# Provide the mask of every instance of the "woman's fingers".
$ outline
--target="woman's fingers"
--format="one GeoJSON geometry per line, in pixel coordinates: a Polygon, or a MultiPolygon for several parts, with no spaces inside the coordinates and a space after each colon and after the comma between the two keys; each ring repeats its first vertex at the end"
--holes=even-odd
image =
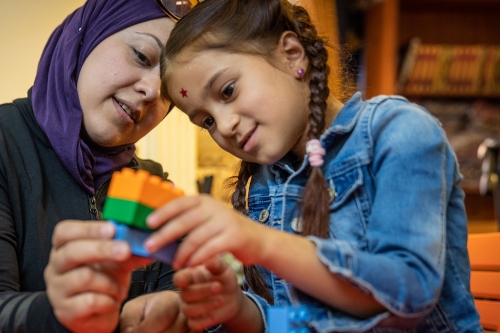
{"type": "MultiPolygon", "coordinates": [[[[126,297],[128,290],[128,286],[124,284],[129,280],[127,279],[121,279],[110,274],[106,274],[101,267],[88,265],[90,266],[82,266],[69,271],[62,275],[53,274],[52,276],[46,275],[46,279],[52,279],[51,284],[59,286],[50,290],[54,295],[54,297],[63,298],[67,298],[85,292],[95,292],[109,295],[115,299],[121,301],[126,297]]],[[[46,274],[50,274],[48,269],[46,274]]]]}
{"type": "Polygon", "coordinates": [[[179,295],[172,291],[164,291],[140,296],[126,303],[123,308],[120,318],[120,324],[121,332],[128,333],[136,332],[161,333],[167,332],[178,333],[184,333],[188,330],[185,318],[180,314],[179,295]]]}
{"type": "Polygon", "coordinates": [[[55,228],[52,239],[53,248],[57,249],[68,242],[80,239],[109,239],[113,238],[115,231],[114,226],[110,223],[105,222],[89,221],[66,220],[58,223],[55,228]]]}
{"type": "Polygon", "coordinates": [[[103,262],[121,262],[125,261],[131,257],[131,251],[130,246],[126,243],[121,241],[105,240],[84,239],[80,240],[74,240],[57,249],[52,251],[49,264],[53,266],[57,273],[62,273],[74,268],[83,264],[89,264],[103,262]]]}

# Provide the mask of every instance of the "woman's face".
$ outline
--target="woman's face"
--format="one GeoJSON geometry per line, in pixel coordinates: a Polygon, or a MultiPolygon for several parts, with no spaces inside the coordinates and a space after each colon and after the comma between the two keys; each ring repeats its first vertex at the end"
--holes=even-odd
{"type": "Polygon", "coordinates": [[[135,25],[115,33],[104,40],[92,51],[83,64],[78,80],[77,87],[80,102],[83,112],[83,124],[86,131],[92,140],[99,145],[106,147],[111,147],[126,144],[135,143],[153,129],[166,115],[168,108],[168,104],[160,98],[160,58],[162,50],[174,25],[173,21],[168,18],[160,18],[135,25]]]}

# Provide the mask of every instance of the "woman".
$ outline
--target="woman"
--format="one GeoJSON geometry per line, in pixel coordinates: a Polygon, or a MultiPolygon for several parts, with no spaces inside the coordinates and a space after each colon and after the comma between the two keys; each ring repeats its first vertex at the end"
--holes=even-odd
{"type": "Polygon", "coordinates": [[[128,245],[119,242],[92,240],[92,230],[105,230],[99,236],[112,237],[113,232],[102,223],[64,222],[53,234],[57,223],[65,219],[98,220],[112,172],[123,167],[143,168],[162,177],[163,171],[158,163],[136,158],[134,144],[156,126],[167,114],[167,105],[159,97],[160,77],[160,56],[174,22],[154,0],[88,0],[85,4],[67,17],[51,36],[42,54],[34,84],[27,97],[0,106],[0,262],[0,329],[2,333],[15,332],[110,332],[117,328],[122,302],[144,293],[171,288],[171,267],[160,263],[152,263],[130,274],[135,268],[150,263],[145,259],[132,258],[128,245]]]}

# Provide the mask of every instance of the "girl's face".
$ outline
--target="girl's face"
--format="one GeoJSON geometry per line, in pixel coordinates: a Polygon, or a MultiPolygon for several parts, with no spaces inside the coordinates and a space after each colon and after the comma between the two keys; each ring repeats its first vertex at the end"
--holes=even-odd
{"type": "Polygon", "coordinates": [[[160,55],[174,24],[169,18],[161,18],[142,23],[129,27],[110,36],[104,40],[92,51],[83,64],[78,80],[77,87],[80,102],[83,112],[83,124],[86,131],[92,140],[99,145],[106,147],[135,143],[153,129],[165,116],[169,106],[159,96],[160,80],[160,55]]]}
{"type": "Polygon", "coordinates": [[[169,63],[166,78],[168,92],[174,104],[189,116],[191,122],[208,130],[212,137],[221,148],[243,160],[263,164],[274,164],[291,150],[298,156],[303,156],[303,137],[307,128],[309,111],[308,106],[310,92],[307,82],[298,79],[295,69],[282,57],[278,57],[275,67],[259,56],[225,52],[218,50],[205,50],[194,54],[185,52],[177,57],[187,59],[184,63],[175,61],[169,63]]]}

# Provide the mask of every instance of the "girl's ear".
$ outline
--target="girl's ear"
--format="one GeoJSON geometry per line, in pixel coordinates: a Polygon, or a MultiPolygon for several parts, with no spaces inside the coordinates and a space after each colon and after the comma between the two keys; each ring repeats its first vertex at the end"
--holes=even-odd
{"type": "Polygon", "coordinates": [[[304,71],[307,71],[309,63],[309,59],[307,58],[305,50],[300,41],[298,37],[295,32],[289,31],[285,31],[281,36],[279,42],[277,51],[280,55],[284,57],[287,67],[292,75],[298,79],[302,78],[304,74],[304,71]]]}

